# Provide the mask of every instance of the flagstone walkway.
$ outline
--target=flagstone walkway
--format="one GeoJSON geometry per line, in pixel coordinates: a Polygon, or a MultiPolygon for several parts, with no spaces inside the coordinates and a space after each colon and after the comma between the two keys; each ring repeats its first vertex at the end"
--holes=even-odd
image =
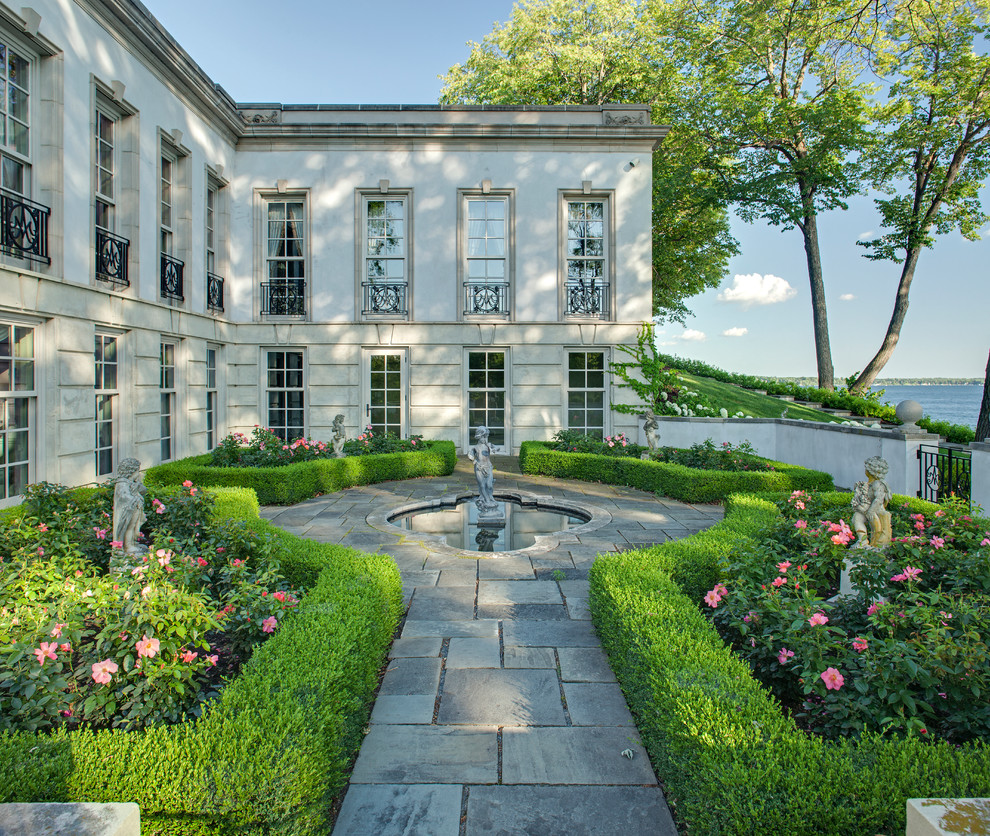
{"type": "Polygon", "coordinates": [[[597,555],[688,536],[721,520],[721,507],[685,504],[628,488],[521,475],[515,458],[496,460],[496,491],[517,490],[590,504],[607,511],[612,519],[597,530],[573,536],[549,551],[483,559],[446,553],[431,544],[374,528],[366,521],[389,506],[475,488],[474,476],[464,460],[449,477],[381,483],[312,499],[287,508],[265,507],[262,515],[284,529],[308,538],[392,554],[401,570],[408,608],[400,636],[392,646],[388,668],[332,836],[475,836],[485,834],[624,836],[677,834],[674,824],[625,702],[589,619],[587,571],[597,555]]]}

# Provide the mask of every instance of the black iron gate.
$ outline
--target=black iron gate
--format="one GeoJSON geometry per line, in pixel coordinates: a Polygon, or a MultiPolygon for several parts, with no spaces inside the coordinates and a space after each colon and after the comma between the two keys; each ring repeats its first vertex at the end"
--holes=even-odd
{"type": "Polygon", "coordinates": [[[920,489],[917,496],[936,503],[953,495],[969,502],[971,490],[971,455],[959,448],[947,447],[930,447],[923,444],[918,451],[920,474],[920,489]]]}

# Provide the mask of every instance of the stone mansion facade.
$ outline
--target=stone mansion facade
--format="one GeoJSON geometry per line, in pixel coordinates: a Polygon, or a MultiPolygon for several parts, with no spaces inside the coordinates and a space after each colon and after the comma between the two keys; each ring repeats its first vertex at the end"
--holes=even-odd
{"type": "Polygon", "coordinates": [[[287,439],[304,434],[327,440],[335,414],[344,413],[350,436],[364,428],[452,440],[463,450],[476,425],[485,424],[505,452],[568,427],[595,433],[635,431],[635,419],[609,410],[616,393],[605,370],[616,344],[633,342],[640,323],[651,316],[651,155],[666,129],[652,124],[645,105],[541,108],[238,104],[210,80],[137,0],[31,0],[33,7],[0,7],[0,503],[10,504],[30,481],[84,484],[111,476],[119,460],[134,455],[145,466],[209,450],[227,433],[266,424],[287,439]]]}

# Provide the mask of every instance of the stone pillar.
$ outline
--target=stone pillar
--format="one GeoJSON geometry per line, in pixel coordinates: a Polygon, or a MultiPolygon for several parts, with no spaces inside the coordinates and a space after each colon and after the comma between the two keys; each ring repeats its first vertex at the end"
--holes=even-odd
{"type": "Polygon", "coordinates": [[[890,471],[886,480],[893,493],[912,497],[916,496],[921,487],[920,466],[918,456],[919,448],[924,445],[937,447],[940,439],[938,435],[919,430],[909,430],[899,429],[891,432],[889,438],[883,440],[881,456],[890,464],[890,471]]]}
{"type": "Polygon", "coordinates": [[[972,455],[971,466],[972,470],[971,499],[973,507],[980,506],[984,516],[990,516],[990,440],[982,442],[973,442],[969,446],[972,455]]]}

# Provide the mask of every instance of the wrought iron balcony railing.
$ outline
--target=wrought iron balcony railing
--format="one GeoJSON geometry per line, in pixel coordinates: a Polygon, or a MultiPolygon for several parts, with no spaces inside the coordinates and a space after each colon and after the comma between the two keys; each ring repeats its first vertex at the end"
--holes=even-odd
{"type": "Polygon", "coordinates": [[[48,222],[50,215],[49,208],[14,193],[3,191],[0,196],[0,248],[5,253],[18,257],[50,264],[51,260],[48,252],[48,222]]]}
{"type": "Polygon", "coordinates": [[[160,294],[162,298],[180,301],[184,301],[183,275],[184,271],[184,262],[162,252],[160,260],[160,294]]]}
{"type": "Polygon", "coordinates": [[[503,283],[464,282],[464,315],[505,315],[509,314],[508,297],[509,284],[503,283]]]}
{"type": "Polygon", "coordinates": [[[118,287],[129,287],[128,272],[128,258],[129,240],[97,227],[96,232],[96,278],[118,287]]]}
{"type": "Polygon", "coordinates": [[[207,306],[210,311],[222,313],[224,310],[224,278],[218,275],[207,272],[207,306]]]}
{"type": "Polygon", "coordinates": [[[261,283],[261,314],[271,316],[304,316],[306,312],[305,290],[306,284],[302,279],[278,279],[261,283]]]}
{"type": "Polygon", "coordinates": [[[609,284],[595,279],[577,279],[567,281],[565,286],[566,302],[566,313],[570,315],[607,318],[609,314],[609,284]]]}
{"type": "Polygon", "coordinates": [[[368,282],[363,284],[363,314],[380,314],[403,315],[408,314],[407,299],[407,283],[384,283],[368,282]]]}

